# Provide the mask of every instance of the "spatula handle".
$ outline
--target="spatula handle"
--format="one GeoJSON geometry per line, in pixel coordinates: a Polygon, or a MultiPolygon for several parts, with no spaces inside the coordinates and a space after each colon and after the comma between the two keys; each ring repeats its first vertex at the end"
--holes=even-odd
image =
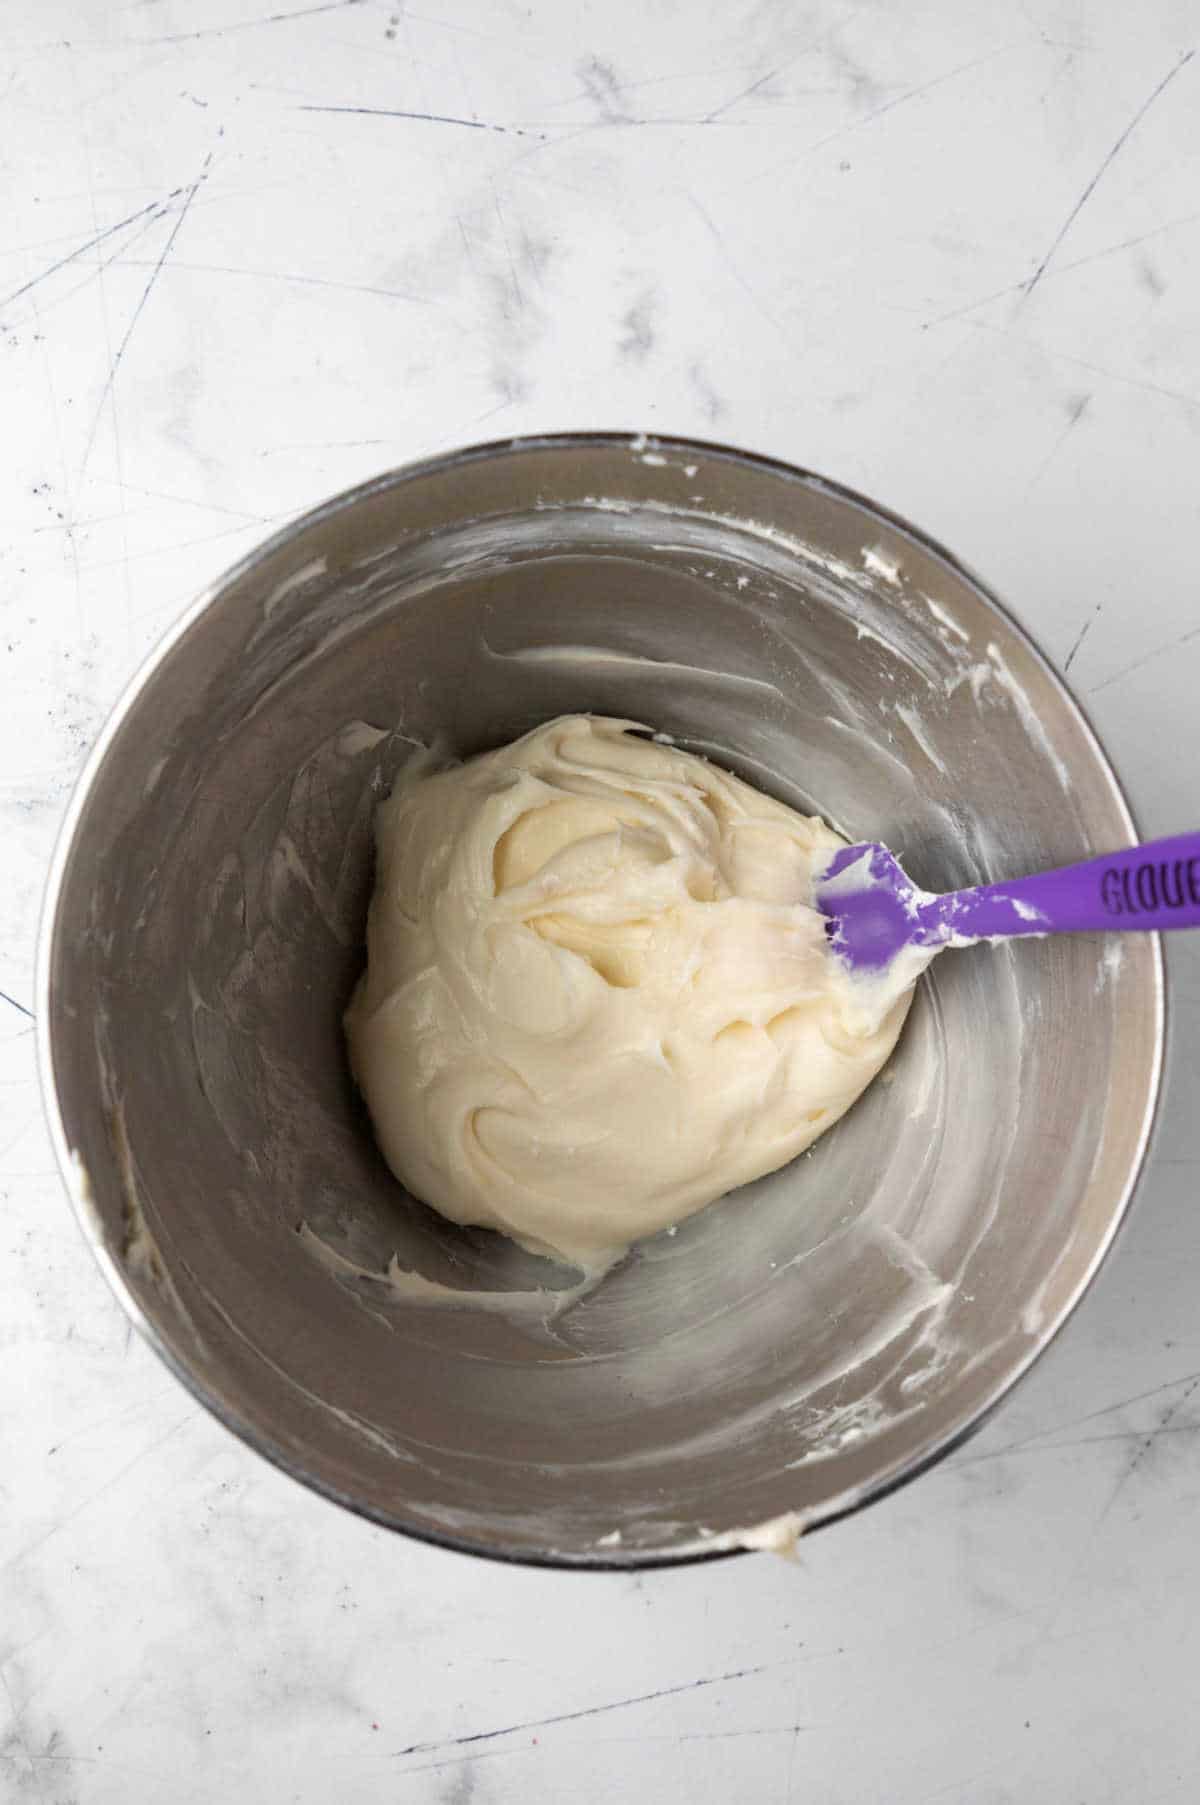
{"type": "Polygon", "coordinates": [[[1074,931],[1117,930],[1163,930],[1200,926],[1200,832],[1156,841],[1022,879],[939,896],[920,908],[923,924],[969,938],[1074,931]]]}

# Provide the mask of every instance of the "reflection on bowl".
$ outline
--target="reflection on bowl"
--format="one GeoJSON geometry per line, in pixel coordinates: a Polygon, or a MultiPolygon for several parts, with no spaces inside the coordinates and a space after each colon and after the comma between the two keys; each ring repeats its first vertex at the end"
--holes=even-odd
{"type": "Polygon", "coordinates": [[[585,435],[483,447],[391,475],[325,505],[238,566],[186,620],[134,683],[88,765],[56,859],[42,940],[41,1047],[52,1125],[85,1231],[128,1310],[180,1377],[233,1429],[300,1479],[388,1525],[485,1553],[575,1564],[638,1564],[783,1541],[908,1477],[979,1421],[1048,1341],[1087,1285],[1118,1225],[1142,1157],[1157,1092],[1164,1022],[1157,940],[1079,936],[951,955],[931,969],[889,1071],[808,1155],[640,1248],[595,1291],[487,1232],[457,1229],[405,1195],[382,1164],[347,1068],[339,1018],[362,965],[372,809],[405,759],[432,743],[465,755],[509,740],[553,714],[587,710],[645,722],[859,839],[885,838],[930,890],[998,879],[1129,843],[1133,825],[1109,767],[1068,693],[1013,622],[950,557],[892,516],[818,479],[716,446],[585,435]]]}

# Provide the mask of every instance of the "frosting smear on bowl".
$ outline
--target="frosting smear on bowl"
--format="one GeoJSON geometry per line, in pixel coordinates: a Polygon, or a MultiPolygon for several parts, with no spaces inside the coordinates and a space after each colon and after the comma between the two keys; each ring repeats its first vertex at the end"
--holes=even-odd
{"type": "Polygon", "coordinates": [[[634,722],[574,715],[546,723],[512,745],[435,773],[421,766],[403,774],[377,816],[377,874],[368,927],[368,966],[345,1017],[352,1064],[389,1166],[414,1194],[454,1221],[498,1229],[532,1250],[591,1268],[794,1158],[848,1109],[888,1059],[911,1001],[906,993],[876,1023],[856,1007],[812,900],[813,881],[844,841],[819,819],[806,817],[697,756],[648,737],[634,722]]]}

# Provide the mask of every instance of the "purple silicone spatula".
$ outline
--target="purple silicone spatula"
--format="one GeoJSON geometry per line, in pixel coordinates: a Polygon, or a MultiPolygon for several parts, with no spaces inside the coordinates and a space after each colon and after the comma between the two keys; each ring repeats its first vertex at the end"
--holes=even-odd
{"type": "Polygon", "coordinates": [[[878,843],[855,844],[839,851],[814,886],[815,905],[829,918],[830,943],[854,972],[880,973],[909,947],[933,952],[986,939],[1094,930],[1155,930],[1200,927],[1200,832],[1164,839],[1025,878],[937,895],[917,889],[888,848],[878,843]]]}

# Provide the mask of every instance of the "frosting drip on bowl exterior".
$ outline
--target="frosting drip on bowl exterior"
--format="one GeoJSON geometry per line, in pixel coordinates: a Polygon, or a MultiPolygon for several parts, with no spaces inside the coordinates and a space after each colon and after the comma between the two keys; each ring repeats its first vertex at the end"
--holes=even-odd
{"type": "Polygon", "coordinates": [[[811,902],[813,881],[844,841],[817,818],[808,818],[695,755],[653,739],[631,722],[571,715],[541,726],[513,745],[439,772],[421,764],[402,775],[377,815],[377,880],[368,923],[368,965],[345,1018],[352,1062],[387,1162],[412,1192],[454,1221],[499,1229],[532,1250],[595,1268],[741,1185],[791,1161],[848,1109],[887,1060],[909,1007],[906,993],[876,1022],[864,1023],[826,941],[824,921],[811,902]]]}

